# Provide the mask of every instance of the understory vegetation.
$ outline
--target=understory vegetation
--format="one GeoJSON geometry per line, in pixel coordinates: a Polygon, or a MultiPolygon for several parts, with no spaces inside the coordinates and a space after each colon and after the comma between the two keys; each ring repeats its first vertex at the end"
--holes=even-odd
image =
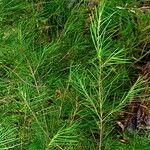
{"type": "Polygon", "coordinates": [[[143,6],[143,1],[129,0],[102,0],[98,3],[97,1],[76,0],[0,0],[0,150],[105,150],[124,150],[128,149],[139,150],[149,150],[150,145],[149,134],[127,133],[123,133],[129,140],[128,144],[119,142],[119,134],[116,126],[116,122],[124,108],[131,101],[145,98],[144,90],[148,88],[145,84],[145,80],[140,74],[140,68],[149,61],[150,35],[150,13],[139,9],[143,6]]]}

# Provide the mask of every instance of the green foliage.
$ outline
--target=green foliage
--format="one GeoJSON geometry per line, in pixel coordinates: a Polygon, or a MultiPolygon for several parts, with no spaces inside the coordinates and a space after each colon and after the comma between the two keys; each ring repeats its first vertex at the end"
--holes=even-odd
{"type": "Polygon", "coordinates": [[[38,0],[10,0],[1,0],[0,3],[0,123],[0,149],[29,150],[51,150],[55,149],[66,150],[76,150],[81,149],[85,150],[118,149],[147,149],[149,146],[148,136],[142,137],[138,134],[132,135],[128,135],[131,139],[131,143],[125,145],[120,143],[117,137],[117,130],[114,134],[115,128],[115,122],[119,113],[127,103],[139,97],[144,89],[144,80],[133,67],[133,64],[150,52],[145,47],[146,43],[148,46],[149,35],[146,34],[149,29],[148,14],[140,14],[137,9],[133,13],[132,8],[137,3],[130,0],[125,2],[121,0],[115,1],[102,1],[98,7],[93,8],[93,12],[88,12],[88,2],[83,0],[79,1],[75,1],[71,4],[70,0],[38,0]],[[90,22],[89,15],[92,17],[90,22]]]}

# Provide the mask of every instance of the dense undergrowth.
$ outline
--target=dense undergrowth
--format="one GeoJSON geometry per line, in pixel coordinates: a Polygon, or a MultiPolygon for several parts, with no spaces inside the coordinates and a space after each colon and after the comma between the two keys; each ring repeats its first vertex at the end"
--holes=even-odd
{"type": "Polygon", "coordinates": [[[101,1],[98,7],[90,6],[87,1],[51,0],[1,0],[0,3],[0,99],[0,149],[29,150],[51,150],[55,149],[59,150],[99,150],[103,149],[110,150],[115,149],[120,150],[125,149],[148,150],[150,146],[148,135],[140,135],[136,133],[129,135],[124,134],[130,138],[130,142],[126,144],[121,143],[118,139],[118,134],[115,125],[119,113],[128,102],[143,96],[142,92],[145,88],[143,79],[139,74],[136,66],[144,64],[148,59],[150,44],[149,26],[150,20],[150,13],[145,13],[138,9],[141,5],[143,1],[123,0],[101,1]]]}

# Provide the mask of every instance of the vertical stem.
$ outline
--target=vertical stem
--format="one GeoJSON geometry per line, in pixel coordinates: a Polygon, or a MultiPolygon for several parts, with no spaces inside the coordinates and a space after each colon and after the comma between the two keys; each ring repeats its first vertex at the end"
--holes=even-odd
{"type": "Polygon", "coordinates": [[[96,47],[98,59],[98,64],[99,68],[98,66],[99,71],[98,78],[98,85],[99,89],[98,89],[99,105],[99,114],[100,118],[99,123],[99,135],[100,133],[99,142],[99,150],[103,149],[102,148],[103,132],[103,83],[102,85],[103,78],[102,74],[103,68],[102,55],[103,45],[101,37],[102,37],[101,33],[101,29],[102,15],[104,7],[104,3],[105,2],[101,3],[101,7],[99,7],[97,11],[98,17],[96,23],[97,21],[96,29],[97,33],[96,31],[96,47]]]}
{"type": "Polygon", "coordinates": [[[105,4],[105,0],[102,0],[100,4],[101,6],[96,9],[95,11],[95,15],[94,15],[92,24],[91,29],[91,33],[94,46],[97,53],[98,65],[98,82],[97,80],[98,88],[98,97],[99,105],[98,107],[99,111],[98,116],[99,114],[99,121],[98,125],[99,131],[99,150],[103,149],[102,148],[103,132],[103,98],[104,100],[103,95],[103,73],[102,75],[103,69],[103,63],[102,59],[103,43],[103,38],[104,34],[101,30],[102,20],[102,16],[105,4]]]}
{"type": "Polygon", "coordinates": [[[102,61],[100,56],[99,59],[99,74],[98,83],[99,91],[98,89],[99,104],[99,113],[100,117],[98,118],[100,118],[99,123],[99,128],[100,132],[99,135],[100,133],[99,146],[99,150],[101,150],[102,145],[103,131],[103,90],[102,79],[103,81],[102,76],[102,69],[103,71],[102,65],[102,61]]]}

